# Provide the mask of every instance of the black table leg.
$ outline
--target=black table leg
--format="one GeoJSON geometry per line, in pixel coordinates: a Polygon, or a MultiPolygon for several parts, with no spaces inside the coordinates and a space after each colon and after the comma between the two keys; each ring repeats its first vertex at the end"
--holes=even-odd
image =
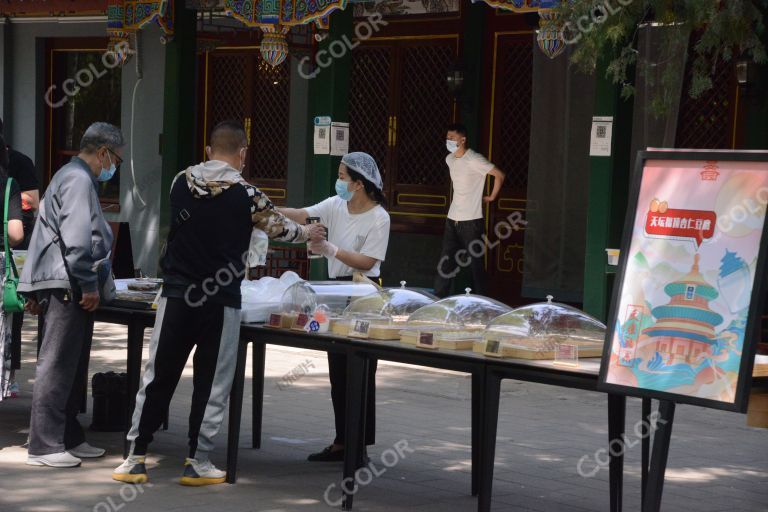
{"type": "Polygon", "coordinates": [[[252,342],[252,447],[259,450],[261,446],[263,414],[264,381],[265,379],[265,363],[266,343],[252,342]]]}
{"type": "Polygon", "coordinates": [[[501,379],[498,375],[491,371],[486,371],[484,393],[484,412],[482,418],[481,452],[479,458],[480,472],[478,476],[479,489],[478,496],[478,512],[489,512],[491,508],[493,477],[495,458],[495,451],[498,421],[500,395],[501,379]]]}
{"type": "MultiPolygon", "coordinates": [[[[127,408],[125,434],[127,435],[131,427],[133,411],[134,410],[136,397],[140,386],[141,366],[143,345],[144,331],[145,327],[141,321],[136,319],[131,319],[128,323],[127,358],[127,391],[126,404],[127,408]]],[[[126,437],[124,445],[124,458],[128,456],[130,448],[130,444],[126,437]]]]}
{"type": "Polygon", "coordinates": [[[244,391],[245,375],[245,367],[247,355],[247,341],[241,340],[239,343],[236,367],[231,390],[229,404],[229,414],[227,444],[227,462],[226,481],[231,484],[235,484],[237,477],[237,465],[242,408],[244,391]]]}
{"type": "Polygon", "coordinates": [[[610,457],[609,466],[610,512],[621,512],[622,508],[623,486],[623,473],[625,446],[624,439],[626,411],[626,397],[622,395],[608,394],[608,401],[609,445],[609,453],[610,457]]]}
{"type": "Polygon", "coordinates": [[[366,359],[362,354],[355,352],[349,352],[347,359],[347,392],[344,469],[341,485],[343,494],[342,501],[342,510],[348,511],[352,509],[354,495],[358,489],[355,479],[356,470],[361,459],[365,441],[363,433],[364,423],[364,405],[366,386],[366,359]]]}
{"type": "Polygon", "coordinates": [[[485,377],[485,367],[480,371],[472,372],[471,423],[472,461],[472,477],[471,490],[472,496],[477,496],[479,491],[479,479],[481,463],[481,445],[483,408],[485,377]]]}
{"type": "Polygon", "coordinates": [[[641,442],[641,510],[644,506],[645,502],[645,494],[647,482],[650,459],[650,444],[651,440],[650,419],[652,407],[652,399],[648,398],[642,398],[642,412],[643,436],[641,442]]]}
{"type": "Polygon", "coordinates": [[[650,467],[642,512],[658,512],[661,507],[663,488],[668,457],[675,409],[675,403],[662,399],[659,404],[657,424],[657,429],[654,435],[653,448],[650,467]]]}

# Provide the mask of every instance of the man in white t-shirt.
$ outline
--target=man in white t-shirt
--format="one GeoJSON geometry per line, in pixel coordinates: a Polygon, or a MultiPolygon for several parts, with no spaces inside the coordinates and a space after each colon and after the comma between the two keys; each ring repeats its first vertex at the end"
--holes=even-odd
{"type": "Polygon", "coordinates": [[[483,204],[496,200],[506,175],[480,154],[467,147],[466,128],[460,124],[454,124],[448,128],[446,146],[450,154],[446,158],[453,186],[453,197],[446,222],[440,259],[438,265],[434,288],[437,296],[444,297],[449,295],[452,280],[463,267],[471,266],[473,281],[473,292],[482,295],[486,290],[486,281],[483,254],[479,254],[477,241],[482,244],[485,231],[483,216],[483,204]],[[489,196],[483,196],[487,175],[494,176],[493,188],[489,196]]]}

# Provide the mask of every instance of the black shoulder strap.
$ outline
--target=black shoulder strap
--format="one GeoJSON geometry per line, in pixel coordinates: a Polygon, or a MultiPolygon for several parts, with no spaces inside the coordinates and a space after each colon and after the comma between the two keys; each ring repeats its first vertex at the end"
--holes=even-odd
{"type": "MultiPolygon", "coordinates": [[[[52,243],[59,247],[63,262],[73,293],[77,291],[79,288],[72,276],[66,257],[66,253],[67,249],[63,239],[60,235],[59,231],[54,229],[45,217],[46,216],[41,214],[38,218],[45,228],[47,228],[52,238],[52,243]]],[[[48,208],[46,208],[46,215],[48,211],[48,208]]]]}

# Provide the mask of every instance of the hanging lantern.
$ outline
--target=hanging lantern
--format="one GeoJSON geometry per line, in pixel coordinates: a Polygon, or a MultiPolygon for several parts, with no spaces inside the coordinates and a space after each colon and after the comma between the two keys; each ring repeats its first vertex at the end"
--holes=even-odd
{"type": "Polygon", "coordinates": [[[559,22],[559,15],[552,11],[543,9],[539,11],[540,21],[540,27],[537,33],[537,41],[540,48],[544,54],[553,59],[562,54],[565,49],[566,45],[563,33],[563,28],[559,22]]]}
{"type": "Polygon", "coordinates": [[[262,27],[264,34],[260,46],[260,52],[264,60],[273,67],[277,67],[284,62],[288,55],[289,49],[286,35],[288,31],[288,27],[276,26],[262,27]]]}

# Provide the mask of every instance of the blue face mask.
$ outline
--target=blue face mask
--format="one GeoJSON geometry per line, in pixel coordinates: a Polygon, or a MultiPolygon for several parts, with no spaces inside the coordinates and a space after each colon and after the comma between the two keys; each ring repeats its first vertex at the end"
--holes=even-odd
{"type": "Polygon", "coordinates": [[[110,163],[109,169],[102,168],[98,177],[97,176],[97,181],[101,182],[105,182],[110,180],[114,175],[116,171],[116,167],[114,163],[112,163],[111,158],[108,151],[108,156],[110,163]]]}
{"type": "Polygon", "coordinates": [[[339,197],[346,201],[350,201],[355,193],[348,190],[348,184],[350,183],[340,179],[337,179],[335,186],[335,191],[339,197]]]}
{"type": "Polygon", "coordinates": [[[454,153],[458,150],[458,143],[455,141],[449,139],[447,140],[446,141],[446,148],[449,152],[453,154],[454,153]]]}

